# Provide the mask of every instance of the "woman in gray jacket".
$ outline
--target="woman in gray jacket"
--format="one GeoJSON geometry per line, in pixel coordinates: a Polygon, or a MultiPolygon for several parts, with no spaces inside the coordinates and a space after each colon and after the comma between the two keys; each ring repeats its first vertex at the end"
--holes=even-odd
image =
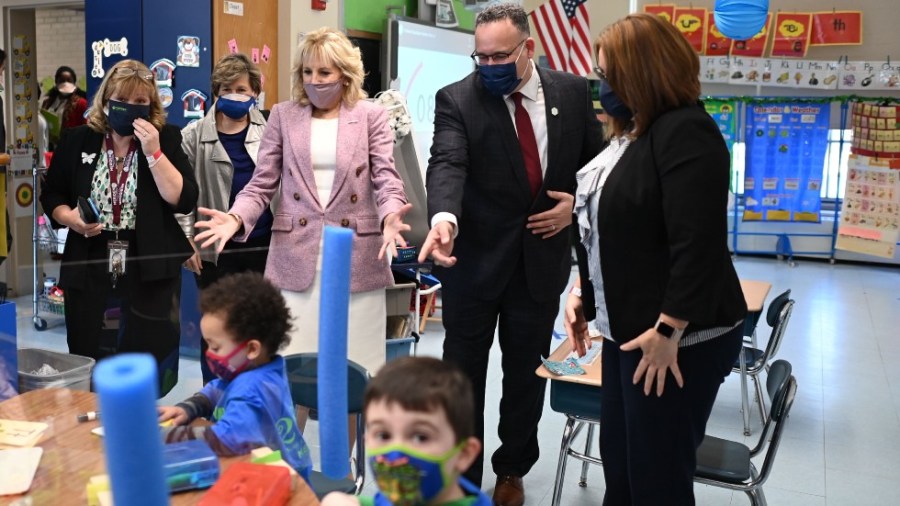
{"type": "MultiPolygon", "coordinates": [[[[256,105],[256,100],[261,92],[261,74],[259,69],[245,54],[229,54],[218,61],[211,75],[211,85],[216,101],[204,118],[187,126],[183,131],[183,149],[193,165],[200,190],[198,206],[226,211],[233,205],[236,196],[250,180],[256,168],[258,149],[267,121],[256,105]]],[[[246,242],[228,241],[220,255],[210,248],[198,251],[185,263],[185,267],[195,273],[201,290],[225,275],[247,271],[264,272],[270,243],[273,216],[270,210],[265,210],[246,242]]],[[[192,239],[194,235],[196,212],[179,218],[186,235],[192,239]]],[[[214,378],[204,360],[200,360],[204,383],[214,378]]],[[[205,354],[207,346],[201,338],[201,352],[205,354]]]]}

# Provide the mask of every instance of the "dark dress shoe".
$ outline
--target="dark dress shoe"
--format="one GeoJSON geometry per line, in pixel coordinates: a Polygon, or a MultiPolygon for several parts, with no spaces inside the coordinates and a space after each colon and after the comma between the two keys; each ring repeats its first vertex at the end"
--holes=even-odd
{"type": "Polygon", "coordinates": [[[498,476],[495,488],[493,494],[493,500],[496,506],[523,506],[524,502],[524,491],[522,477],[507,475],[505,476],[498,476]]]}

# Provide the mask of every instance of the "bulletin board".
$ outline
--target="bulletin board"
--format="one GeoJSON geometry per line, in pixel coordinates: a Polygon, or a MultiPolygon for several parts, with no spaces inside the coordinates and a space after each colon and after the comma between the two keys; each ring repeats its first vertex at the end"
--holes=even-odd
{"type": "Polygon", "coordinates": [[[277,64],[278,28],[278,0],[243,0],[239,1],[221,0],[213,0],[213,32],[214,36],[213,57],[215,61],[230,53],[238,52],[246,54],[258,65],[263,76],[263,91],[265,95],[260,101],[260,108],[270,109],[278,99],[278,68],[277,64]]]}

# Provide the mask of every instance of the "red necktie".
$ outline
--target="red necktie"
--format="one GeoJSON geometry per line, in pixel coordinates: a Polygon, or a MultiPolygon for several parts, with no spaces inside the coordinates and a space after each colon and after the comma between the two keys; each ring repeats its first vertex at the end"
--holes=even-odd
{"type": "Polygon", "coordinates": [[[538,150],[536,138],[532,124],[528,113],[522,103],[523,95],[517,92],[510,95],[515,104],[515,122],[517,133],[525,164],[528,181],[530,186],[532,199],[536,197],[542,184],[542,175],[541,162],[538,150]]]}

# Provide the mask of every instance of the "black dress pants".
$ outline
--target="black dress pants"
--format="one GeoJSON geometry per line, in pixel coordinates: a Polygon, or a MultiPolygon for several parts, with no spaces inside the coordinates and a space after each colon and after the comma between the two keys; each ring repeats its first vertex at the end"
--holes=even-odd
{"type": "MultiPolygon", "coordinates": [[[[537,430],[543,409],[546,381],[535,374],[536,369],[549,352],[554,320],[559,310],[558,293],[545,300],[537,301],[530,296],[521,259],[511,279],[498,298],[491,300],[481,299],[477,293],[447,283],[442,290],[442,319],[446,330],[443,358],[460,366],[472,382],[474,391],[476,436],[484,442],[485,389],[502,387],[502,397],[499,407],[500,417],[498,429],[501,446],[492,454],[492,463],[495,474],[525,476],[539,458],[537,430]],[[496,328],[499,339],[503,376],[501,384],[486,385],[489,354],[496,328]]],[[[483,472],[483,453],[465,474],[466,478],[480,486],[483,472]]]]}
{"type": "Polygon", "coordinates": [[[719,387],[731,371],[742,345],[743,324],[726,334],[699,344],[678,349],[678,363],[684,382],[684,388],[679,388],[670,372],[667,377],[663,395],[657,398],[654,388],[650,396],[645,396],[643,379],[635,386],[631,380],[642,357],[642,351],[621,352],[616,343],[605,341],[602,356],[602,396],[600,448],[606,485],[604,506],[653,505],[694,505],[693,478],[696,467],[696,451],[703,439],[708,421],[719,387]]]}

